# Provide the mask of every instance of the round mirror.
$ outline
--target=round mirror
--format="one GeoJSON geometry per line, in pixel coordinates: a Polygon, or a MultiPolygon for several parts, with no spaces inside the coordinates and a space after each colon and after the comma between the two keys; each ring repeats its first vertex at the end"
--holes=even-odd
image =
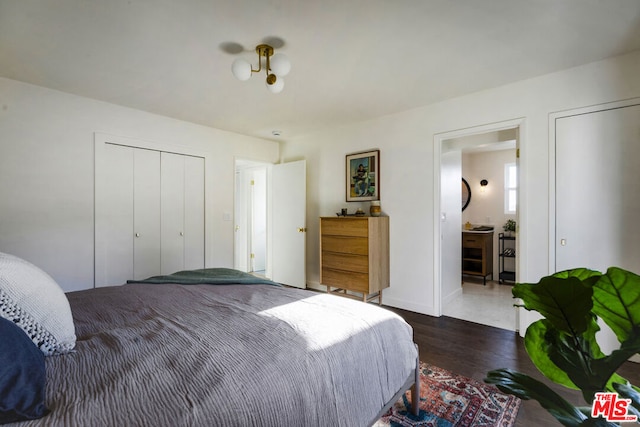
{"type": "Polygon", "coordinates": [[[462,179],[462,212],[466,209],[470,202],[471,198],[471,192],[470,187],[467,181],[463,178],[462,179]]]}

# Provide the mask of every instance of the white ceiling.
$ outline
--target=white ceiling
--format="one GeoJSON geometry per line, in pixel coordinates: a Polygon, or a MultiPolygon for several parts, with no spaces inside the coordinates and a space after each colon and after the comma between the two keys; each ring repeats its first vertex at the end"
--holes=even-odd
{"type": "Polygon", "coordinates": [[[0,0],[0,76],[248,135],[285,140],[315,129],[373,118],[640,49],[640,0],[163,0],[0,0]],[[244,82],[236,81],[230,71],[231,62],[240,55],[257,65],[254,47],[268,37],[282,40],[280,51],[289,57],[293,65],[282,94],[268,93],[261,73],[244,82]],[[244,46],[245,52],[235,55],[225,52],[234,43],[244,46]],[[283,131],[279,139],[270,134],[274,129],[283,131]]]}

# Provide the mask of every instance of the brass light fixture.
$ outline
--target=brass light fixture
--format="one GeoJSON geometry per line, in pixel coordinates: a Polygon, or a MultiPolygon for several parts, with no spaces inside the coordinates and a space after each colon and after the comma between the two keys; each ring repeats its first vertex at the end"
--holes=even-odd
{"type": "Polygon", "coordinates": [[[264,68],[266,75],[266,87],[273,93],[278,93],[282,91],[284,87],[284,81],[283,76],[287,75],[290,70],[291,66],[289,59],[283,54],[274,54],[274,50],[272,46],[265,44],[259,44],[255,50],[258,55],[258,69],[253,69],[252,65],[243,58],[239,58],[234,61],[232,65],[232,74],[239,80],[244,81],[249,79],[254,72],[258,73],[262,71],[264,61],[264,68]]]}

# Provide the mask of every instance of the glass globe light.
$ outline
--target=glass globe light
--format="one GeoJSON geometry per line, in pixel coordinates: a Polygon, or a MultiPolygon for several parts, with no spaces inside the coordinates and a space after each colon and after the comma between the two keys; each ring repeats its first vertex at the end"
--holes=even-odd
{"type": "Polygon", "coordinates": [[[283,90],[284,86],[284,79],[280,78],[277,78],[277,79],[272,85],[265,81],[265,84],[268,90],[272,93],[279,93],[283,90]]]}
{"type": "Polygon", "coordinates": [[[232,64],[232,72],[235,77],[240,81],[244,81],[248,80],[251,76],[251,64],[244,59],[238,57],[232,64]]]}
{"type": "Polygon", "coordinates": [[[279,53],[274,55],[270,58],[270,66],[271,70],[275,75],[279,77],[284,76],[288,74],[291,68],[291,64],[287,56],[283,54],[279,53]]]}

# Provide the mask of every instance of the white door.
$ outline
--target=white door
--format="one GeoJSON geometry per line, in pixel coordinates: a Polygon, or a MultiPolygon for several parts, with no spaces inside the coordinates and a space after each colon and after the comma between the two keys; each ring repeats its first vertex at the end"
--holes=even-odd
{"type": "Polygon", "coordinates": [[[161,270],[161,275],[171,274],[184,269],[184,207],[185,203],[184,196],[184,156],[171,153],[162,152],[161,157],[161,270]]]}
{"type": "Polygon", "coordinates": [[[556,121],[556,270],[579,267],[585,267],[601,270],[614,265],[631,270],[638,269],[637,261],[640,257],[640,221],[640,147],[640,105],[561,118],[556,121]]]}
{"type": "Polygon", "coordinates": [[[160,266],[160,153],[156,151],[141,149],[113,144],[103,144],[101,154],[96,160],[96,286],[120,285],[131,279],[142,279],[159,273],[160,266]]]}
{"type": "Polygon", "coordinates": [[[134,265],[134,188],[133,184],[134,178],[133,166],[134,152],[131,147],[109,144],[100,144],[95,147],[101,153],[96,156],[95,175],[95,287],[120,285],[133,277],[134,265]]]}
{"type": "Polygon", "coordinates": [[[205,206],[204,202],[205,194],[205,169],[204,158],[189,156],[185,156],[185,171],[184,176],[185,186],[184,191],[185,195],[184,234],[184,269],[200,269],[204,268],[205,253],[204,242],[205,231],[204,227],[205,221],[205,206]]]}
{"type": "Polygon", "coordinates": [[[133,279],[138,280],[144,279],[158,274],[160,270],[160,152],[151,150],[130,148],[133,152],[133,200],[129,203],[133,203],[134,231],[133,275],[133,279]]]}
{"type": "Polygon", "coordinates": [[[267,232],[267,177],[266,168],[258,168],[253,170],[252,176],[251,195],[250,201],[251,207],[250,217],[251,272],[264,272],[266,268],[267,232]]]}
{"type": "Polygon", "coordinates": [[[442,153],[441,160],[441,236],[441,299],[444,307],[454,297],[461,293],[462,255],[461,257],[462,235],[461,225],[462,221],[461,187],[462,173],[462,153],[458,150],[442,153]]]}
{"type": "Polygon", "coordinates": [[[248,242],[248,215],[248,206],[250,187],[248,176],[248,170],[243,168],[238,169],[236,165],[235,181],[234,221],[235,221],[234,233],[234,268],[244,272],[249,272],[249,258],[247,254],[249,253],[248,242]]]}
{"type": "MultiPolygon", "coordinates": [[[[639,273],[637,261],[640,257],[640,221],[640,145],[640,104],[603,111],[598,111],[557,118],[555,123],[556,137],[556,232],[555,251],[556,271],[579,267],[604,271],[611,266],[618,266],[639,273]]],[[[604,337],[598,337],[603,350],[608,353],[619,344],[610,332],[604,337]]]]}
{"type": "Polygon", "coordinates": [[[281,283],[301,288],[306,288],[306,254],[305,250],[306,232],[306,161],[293,162],[274,165],[272,171],[272,237],[272,280],[281,283]]]}

